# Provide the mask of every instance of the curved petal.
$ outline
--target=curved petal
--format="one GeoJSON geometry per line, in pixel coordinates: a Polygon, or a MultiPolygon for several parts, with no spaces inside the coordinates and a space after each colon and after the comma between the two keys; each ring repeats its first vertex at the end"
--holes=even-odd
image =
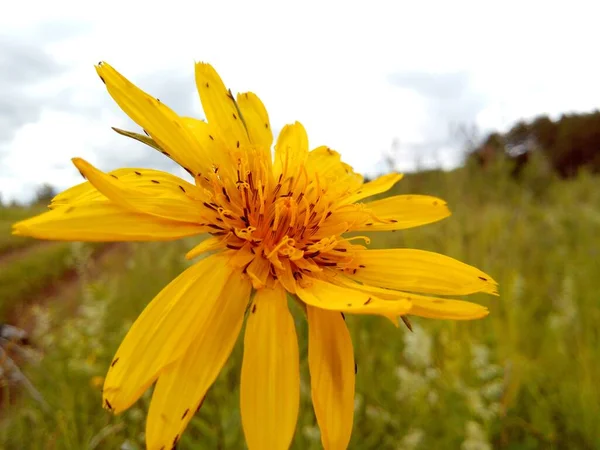
{"type": "Polygon", "coordinates": [[[295,177],[297,173],[301,171],[306,162],[308,154],[308,137],[305,129],[301,123],[295,122],[296,123],[286,125],[281,131],[275,146],[274,163],[274,173],[276,180],[281,174],[284,178],[295,177]]]}
{"type": "Polygon", "coordinates": [[[309,333],[308,352],[309,365],[311,380],[311,389],[313,405],[321,433],[321,441],[325,450],[345,450],[348,446],[352,431],[354,411],[355,371],[353,348],[350,334],[342,317],[339,313],[308,306],[307,311],[309,333]]]}
{"type": "Polygon", "coordinates": [[[273,142],[273,133],[271,128],[268,114],[266,109],[258,96],[251,92],[247,92],[237,96],[238,105],[245,121],[252,144],[256,145],[262,153],[265,162],[269,168],[272,162],[271,149],[273,142]]]}
{"type": "MultiPolygon", "coordinates": [[[[180,178],[166,172],[157,170],[138,168],[122,168],[106,173],[116,179],[133,188],[141,188],[155,195],[159,194],[164,190],[165,186],[169,189],[176,191],[178,189],[194,199],[202,199],[203,194],[196,186],[180,178]]],[[[106,197],[87,180],[60,193],[53,198],[49,207],[52,208],[69,204],[86,203],[96,201],[107,201],[106,197]]]]}
{"type": "MultiPolygon", "coordinates": [[[[183,117],[181,122],[186,126],[203,148],[207,149],[207,157],[210,162],[210,170],[219,170],[222,176],[224,173],[226,177],[234,177],[236,173],[235,170],[236,166],[231,156],[231,152],[226,150],[229,144],[224,139],[217,126],[213,123],[208,123],[202,120],[188,117],[183,117]]],[[[207,174],[203,173],[192,174],[196,179],[207,174]]],[[[236,148],[241,144],[237,143],[233,144],[236,148]]]]}
{"type": "Polygon", "coordinates": [[[128,332],[116,353],[106,376],[103,393],[105,407],[117,413],[127,409],[153,383],[164,368],[185,355],[188,348],[204,331],[200,325],[213,318],[222,292],[229,280],[232,272],[223,256],[216,255],[205,258],[186,270],[162,290],[143,311],[128,332]]]}
{"type": "Polygon", "coordinates": [[[465,301],[422,296],[414,294],[406,294],[406,298],[411,300],[413,306],[409,314],[428,318],[456,320],[473,320],[483,318],[489,314],[488,309],[481,305],[465,301]]]}
{"type": "Polygon", "coordinates": [[[215,380],[232,351],[242,326],[244,315],[250,297],[251,285],[247,280],[243,279],[240,271],[235,271],[229,278],[220,295],[215,299],[194,298],[198,303],[207,302],[204,313],[194,324],[194,328],[198,330],[185,354],[176,362],[161,373],[154,390],[146,424],[146,445],[149,450],[167,449],[172,448],[201,404],[208,390],[215,380]]]}
{"type": "Polygon", "coordinates": [[[356,314],[372,314],[381,315],[388,318],[393,318],[408,313],[411,309],[411,302],[403,298],[384,300],[371,294],[337,285],[315,278],[304,277],[302,285],[297,282],[296,289],[296,293],[306,304],[327,310],[341,311],[356,314]]]}
{"type": "MultiPolygon", "coordinates": [[[[81,158],[73,158],[73,162],[94,187],[113,202],[125,208],[162,218],[185,222],[200,223],[205,220],[202,214],[205,209],[200,201],[190,196],[180,183],[182,181],[176,177],[163,173],[163,178],[173,182],[162,184],[160,180],[150,179],[144,179],[145,186],[153,184],[161,187],[155,191],[135,186],[99,170],[81,158]]],[[[140,179],[145,178],[140,175],[140,179]]]]}
{"type": "Polygon", "coordinates": [[[163,151],[167,152],[171,158],[192,173],[198,173],[206,169],[209,165],[206,159],[206,153],[198,144],[193,137],[181,123],[181,118],[163,103],[147,94],[129,81],[107,63],[101,62],[96,68],[98,74],[104,83],[110,95],[125,113],[148,133],[163,151]]]}
{"type": "Polygon", "coordinates": [[[249,450],[259,449],[287,450],[292,440],[297,420],[299,405],[299,353],[294,321],[288,309],[286,293],[279,285],[276,289],[265,288],[257,291],[252,304],[245,331],[240,398],[243,428],[249,450]]]}
{"type": "Polygon", "coordinates": [[[359,187],[360,188],[340,202],[340,205],[351,204],[368,197],[373,196],[388,191],[399,181],[403,178],[403,174],[391,173],[379,177],[372,181],[366,183],[359,187]]]}
{"type": "Polygon", "coordinates": [[[32,218],[13,224],[13,234],[41,239],[72,241],[97,242],[137,241],[163,241],[174,240],[203,233],[210,229],[197,224],[168,220],[138,213],[108,202],[95,202],[61,206],[32,218]]]}
{"type": "MultiPolygon", "coordinates": [[[[410,303],[412,307],[406,314],[414,315],[431,318],[462,320],[467,320],[478,319],[487,316],[489,312],[487,308],[478,304],[459,300],[441,298],[425,296],[358,283],[342,276],[336,276],[332,280],[336,285],[349,290],[356,290],[371,296],[376,296],[387,301],[402,301],[410,303]]],[[[386,315],[396,326],[397,324],[397,315],[386,315]]]]}
{"type": "Polygon", "coordinates": [[[339,153],[326,146],[321,146],[309,151],[306,163],[307,174],[312,181],[317,177],[325,183],[330,191],[335,190],[336,195],[344,195],[357,189],[362,185],[363,177],[353,171],[352,167],[342,161],[339,153]]]}
{"type": "Polygon", "coordinates": [[[355,272],[347,275],[351,278],[375,286],[407,291],[446,295],[465,295],[480,292],[497,294],[497,284],[489,275],[474,267],[447,256],[432,252],[413,249],[387,249],[383,250],[359,250],[354,252],[354,262],[360,266],[355,272]]]}
{"type": "Polygon", "coordinates": [[[195,70],[196,83],[203,109],[207,119],[208,123],[216,127],[221,137],[231,149],[236,148],[236,141],[245,146],[249,143],[249,139],[247,130],[235,99],[231,93],[226,88],[220,77],[213,67],[208,63],[196,63],[195,70]]]}
{"type": "Polygon", "coordinates": [[[420,195],[399,195],[371,202],[365,204],[365,211],[370,217],[365,220],[356,222],[352,228],[355,231],[387,231],[405,229],[425,225],[439,221],[450,216],[451,214],[444,201],[435,197],[420,195]]]}

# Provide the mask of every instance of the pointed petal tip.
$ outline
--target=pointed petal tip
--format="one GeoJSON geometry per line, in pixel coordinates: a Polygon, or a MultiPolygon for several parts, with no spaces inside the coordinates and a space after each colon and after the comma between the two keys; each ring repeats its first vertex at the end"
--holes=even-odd
{"type": "Polygon", "coordinates": [[[80,172],[83,175],[84,170],[88,169],[91,164],[90,164],[82,158],[78,157],[74,157],[70,159],[73,164],[80,172]]]}
{"type": "Polygon", "coordinates": [[[96,71],[98,76],[100,77],[104,84],[106,84],[106,78],[102,75],[106,73],[107,69],[112,69],[112,68],[109,64],[104,61],[99,61],[98,63],[94,65],[94,67],[96,71]]]}
{"type": "Polygon", "coordinates": [[[107,387],[105,382],[103,389],[102,402],[102,407],[114,415],[118,415],[129,407],[128,405],[125,406],[121,403],[116,395],[110,395],[111,393],[116,394],[119,389],[114,387],[107,387]]]}
{"type": "Polygon", "coordinates": [[[23,232],[25,231],[23,225],[20,224],[23,222],[20,222],[16,224],[13,224],[11,234],[15,236],[23,236],[27,235],[23,232]]]}
{"type": "Polygon", "coordinates": [[[458,319],[456,320],[475,320],[484,318],[490,314],[490,312],[488,308],[481,305],[477,305],[481,307],[479,308],[474,308],[474,310],[470,314],[458,319]]]}
{"type": "Polygon", "coordinates": [[[206,74],[209,72],[217,73],[213,66],[210,63],[202,61],[199,61],[195,62],[195,70],[196,74],[206,74]]]}
{"type": "Polygon", "coordinates": [[[194,251],[194,249],[192,249],[185,254],[184,258],[189,261],[193,259],[197,256],[197,252],[194,251]]]}
{"type": "Polygon", "coordinates": [[[390,315],[386,315],[382,316],[384,317],[390,321],[394,326],[395,328],[399,328],[399,324],[398,319],[402,316],[390,315]]]}

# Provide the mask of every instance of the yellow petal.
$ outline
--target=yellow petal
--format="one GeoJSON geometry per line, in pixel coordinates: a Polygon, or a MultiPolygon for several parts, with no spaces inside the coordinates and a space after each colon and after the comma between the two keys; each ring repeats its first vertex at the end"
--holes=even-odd
{"type": "MultiPolygon", "coordinates": [[[[187,129],[191,132],[195,139],[207,152],[207,158],[210,163],[210,170],[217,170],[226,177],[235,177],[236,173],[236,167],[230,152],[224,151],[227,147],[227,141],[224,139],[215,123],[208,123],[202,120],[188,117],[182,117],[182,122],[187,129]]],[[[198,178],[202,178],[206,173],[191,174],[198,178]]]]}
{"type": "Polygon", "coordinates": [[[106,85],[108,92],[115,101],[128,116],[148,133],[163,151],[167,152],[170,157],[182,166],[193,173],[203,172],[209,165],[206,159],[206,154],[193,137],[181,123],[180,117],[163,103],[138,88],[108,64],[103,62],[96,67],[97,72],[106,85]]]}
{"type": "MultiPolygon", "coordinates": [[[[401,301],[410,303],[412,306],[410,310],[405,313],[409,314],[431,318],[462,320],[468,320],[481,318],[488,315],[488,309],[478,304],[458,300],[424,296],[401,291],[382,288],[365,284],[360,284],[339,274],[332,279],[332,283],[350,290],[356,290],[364,293],[370,296],[376,296],[381,299],[389,301],[401,301]]],[[[385,316],[391,320],[394,325],[398,327],[397,314],[390,314],[385,316]]]]}
{"type": "Polygon", "coordinates": [[[451,214],[444,201],[435,197],[420,195],[399,195],[371,202],[365,204],[366,210],[370,217],[362,221],[357,221],[352,228],[353,231],[386,231],[406,229],[436,222],[450,216],[451,214]]]}
{"type": "MultiPolygon", "coordinates": [[[[154,195],[158,195],[163,191],[165,186],[172,190],[179,190],[185,193],[192,198],[199,200],[203,198],[203,193],[194,185],[180,178],[165,172],[157,170],[138,168],[123,168],[106,173],[116,179],[133,188],[141,188],[154,195]]],[[[53,198],[49,207],[54,208],[62,205],[92,202],[95,201],[107,201],[109,200],[88,181],[86,181],[70,188],[57,195],[53,198]]]]}
{"type": "Polygon", "coordinates": [[[144,310],[128,332],[116,353],[106,378],[104,386],[104,406],[118,413],[128,408],[153,383],[164,368],[184,356],[191,343],[197,341],[199,335],[204,332],[202,325],[206,323],[209,317],[214,317],[217,302],[224,288],[230,281],[231,270],[227,265],[227,260],[220,255],[214,255],[201,260],[186,270],[160,292],[144,310]]]}
{"type": "Polygon", "coordinates": [[[305,129],[298,121],[293,124],[284,126],[279,135],[275,146],[274,165],[274,173],[276,180],[281,174],[283,178],[295,177],[304,166],[306,162],[308,154],[308,137],[305,129]]]}
{"type": "Polygon", "coordinates": [[[164,241],[173,240],[206,232],[207,228],[197,224],[167,220],[131,211],[114,204],[106,202],[95,202],[91,203],[61,206],[37,216],[17,223],[13,227],[13,234],[41,239],[68,241],[102,242],[131,241],[164,241]]]}
{"type": "Polygon", "coordinates": [[[339,203],[341,205],[353,203],[365,198],[385,192],[392,188],[396,183],[402,179],[403,174],[391,173],[379,177],[372,181],[365,183],[357,190],[339,203]]]}
{"type": "Polygon", "coordinates": [[[270,270],[270,262],[266,259],[261,256],[256,256],[252,261],[247,268],[246,272],[251,279],[255,289],[259,289],[267,285],[267,280],[269,276],[270,270]]]}
{"type": "Polygon", "coordinates": [[[317,173],[322,180],[333,180],[341,178],[347,174],[351,167],[341,161],[340,153],[326,146],[320,146],[310,151],[307,158],[307,170],[310,174],[317,173]]]}
{"type": "Polygon", "coordinates": [[[372,314],[381,315],[389,318],[394,317],[408,313],[412,307],[411,302],[405,299],[389,300],[384,300],[371,294],[337,285],[315,278],[304,277],[303,281],[304,287],[297,283],[296,288],[296,293],[302,301],[309,305],[328,310],[342,311],[357,314],[372,314]]]}
{"type": "Polygon", "coordinates": [[[490,313],[487,308],[478,304],[459,300],[443,299],[432,297],[427,297],[414,294],[406,294],[406,298],[412,302],[413,306],[409,314],[428,318],[458,320],[471,320],[483,318],[490,313]]]}
{"type": "Polygon", "coordinates": [[[272,162],[271,149],[273,141],[273,136],[267,111],[260,99],[254,93],[248,92],[237,96],[238,105],[243,116],[250,136],[251,143],[258,147],[267,166],[270,167],[272,162]]]}
{"type": "Polygon", "coordinates": [[[363,182],[363,177],[353,171],[352,167],[342,162],[339,153],[326,146],[322,146],[314,149],[309,152],[306,164],[307,173],[310,180],[319,179],[319,181],[327,186],[329,193],[338,196],[345,196],[359,188],[363,182]]]}
{"type": "Polygon", "coordinates": [[[170,449],[178,440],[188,423],[195,413],[231,353],[241,329],[245,312],[250,296],[251,286],[249,282],[243,279],[240,272],[236,271],[229,278],[219,297],[198,297],[190,300],[203,304],[203,312],[194,323],[194,327],[197,331],[184,355],[176,362],[164,370],[160,375],[154,390],[146,424],[146,444],[148,450],[170,449]]]}
{"type": "Polygon", "coordinates": [[[450,216],[451,214],[445,201],[435,197],[423,195],[398,195],[367,203],[366,205],[370,212],[376,216],[378,220],[373,229],[382,230],[403,229],[435,222],[450,216]],[[378,222],[390,222],[387,224],[382,224],[378,222]]]}
{"type": "Polygon", "coordinates": [[[354,274],[348,274],[350,278],[372,285],[406,291],[428,293],[444,295],[465,295],[480,292],[497,294],[497,283],[487,274],[476,268],[444,255],[427,251],[411,249],[386,249],[384,250],[359,250],[354,253],[355,258],[354,262],[361,265],[354,274]]]}
{"type": "Polygon", "coordinates": [[[82,159],[74,157],[73,162],[94,187],[113,202],[125,208],[162,218],[186,222],[199,223],[204,221],[202,205],[200,201],[190,197],[180,183],[184,181],[163,172],[163,179],[167,179],[172,182],[163,184],[159,180],[145,179],[146,186],[153,184],[161,187],[155,191],[138,187],[119,179],[104,173],[82,159]]]}
{"type": "Polygon", "coordinates": [[[288,450],[293,437],[299,409],[299,353],[294,320],[288,309],[286,293],[280,286],[275,289],[264,288],[256,292],[247,322],[244,340],[244,354],[242,366],[240,399],[243,428],[249,450],[259,449],[288,450]]]}
{"type": "Polygon", "coordinates": [[[236,148],[236,141],[244,146],[248,144],[249,140],[247,131],[235,99],[231,93],[226,88],[219,75],[211,65],[206,63],[196,63],[195,72],[196,84],[205,114],[209,124],[216,126],[221,137],[227,144],[231,148],[236,148]]]}
{"type": "Polygon", "coordinates": [[[308,306],[307,310],[309,334],[309,342],[308,355],[311,380],[311,389],[313,405],[321,433],[321,441],[325,450],[345,450],[348,446],[352,432],[354,409],[355,371],[353,349],[350,334],[342,317],[339,313],[308,306]]]}

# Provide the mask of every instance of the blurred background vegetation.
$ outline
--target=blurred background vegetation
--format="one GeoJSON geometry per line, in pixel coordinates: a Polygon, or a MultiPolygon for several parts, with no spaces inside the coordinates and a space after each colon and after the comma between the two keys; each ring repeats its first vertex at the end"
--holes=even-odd
{"type": "MultiPolygon", "coordinates": [[[[546,117],[518,124],[505,134],[493,133],[472,145],[462,167],[452,171],[431,171],[409,174],[388,194],[415,193],[439,196],[448,201],[454,215],[443,222],[403,232],[373,234],[372,247],[414,247],[444,253],[485,270],[499,282],[500,297],[479,296],[473,299],[489,306],[491,313],[484,321],[450,322],[412,318],[413,333],[373,317],[347,318],[354,342],[358,369],[352,449],[553,449],[600,449],[600,327],[600,238],[600,112],[589,114],[569,115],[553,121],[546,117]]],[[[189,264],[182,256],[196,242],[192,239],[171,243],[89,245],[78,243],[50,243],[10,236],[10,224],[41,211],[54,193],[51,186],[41,186],[35,205],[4,205],[0,210],[0,322],[16,325],[29,333],[28,342],[2,341],[6,353],[0,371],[0,449],[142,449],[145,417],[150,397],[148,393],[132,408],[116,418],[101,408],[102,379],[114,353],[129,326],[154,295],[189,264]],[[30,382],[33,390],[24,388],[5,363],[10,356],[30,382]]],[[[239,374],[243,347],[241,341],[179,444],[182,449],[244,449],[238,404],[239,374]]],[[[311,405],[307,362],[306,323],[301,314],[296,314],[302,362],[302,405],[293,449],[320,449],[319,433],[311,405]]]]}

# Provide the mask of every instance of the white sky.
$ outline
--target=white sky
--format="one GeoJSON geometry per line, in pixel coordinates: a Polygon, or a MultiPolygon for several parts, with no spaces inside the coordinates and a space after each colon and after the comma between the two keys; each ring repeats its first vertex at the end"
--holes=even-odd
{"type": "Polygon", "coordinates": [[[476,124],[481,130],[509,128],[517,119],[573,111],[588,111],[598,106],[600,71],[597,54],[599,3],[592,1],[551,2],[531,1],[459,1],[284,2],[166,1],[153,6],[148,2],[121,1],[84,2],[59,1],[15,2],[0,17],[0,37],[40,48],[65,69],[57,75],[22,87],[39,108],[39,114],[12,130],[10,139],[0,143],[0,192],[3,198],[29,199],[36,185],[47,181],[63,189],[81,180],[69,159],[79,155],[107,170],[147,161],[149,165],[159,160],[152,150],[116,135],[109,126],[133,128],[107,94],[92,65],[104,59],[137,84],[169,105],[169,94],[180,104],[195,104],[195,113],[202,115],[193,86],[193,64],[195,60],[210,62],[234,92],[251,90],[260,96],[269,112],[273,128],[278,130],[286,123],[301,120],[308,132],[311,146],[326,144],[342,153],[343,158],[358,170],[370,174],[382,169],[381,158],[396,139],[400,142],[399,170],[412,170],[417,162],[450,168],[459,162],[460,152],[448,137],[451,123],[476,124]]]}

